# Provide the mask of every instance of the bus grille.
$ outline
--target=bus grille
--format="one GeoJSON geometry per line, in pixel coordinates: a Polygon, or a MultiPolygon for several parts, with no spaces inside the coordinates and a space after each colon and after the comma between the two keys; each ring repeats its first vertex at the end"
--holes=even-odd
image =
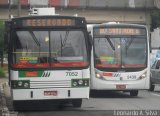
{"type": "Polygon", "coordinates": [[[70,88],[71,86],[71,81],[65,81],[67,80],[63,81],[64,80],[60,81],[30,81],[30,88],[70,88]]]}

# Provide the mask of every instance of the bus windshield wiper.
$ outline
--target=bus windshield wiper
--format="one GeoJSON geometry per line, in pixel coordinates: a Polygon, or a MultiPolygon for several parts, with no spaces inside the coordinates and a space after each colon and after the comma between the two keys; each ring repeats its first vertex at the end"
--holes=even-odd
{"type": "Polygon", "coordinates": [[[66,31],[66,33],[63,41],[62,34],[60,34],[60,45],[61,45],[59,50],[58,48],[58,53],[60,53],[62,57],[62,51],[66,44],[67,38],[68,40],[69,31],[66,31]]]}
{"type": "Polygon", "coordinates": [[[110,39],[109,36],[105,36],[105,37],[110,45],[113,51],[114,50],[115,52],[115,48],[110,39]]]}
{"type": "Polygon", "coordinates": [[[61,57],[62,55],[62,51],[64,47],[66,44],[67,38],[68,40],[69,31],[66,31],[66,33],[63,41],[62,42],[62,37],[60,33],[61,46],[61,51],[60,49],[61,53],[61,57]]]}
{"type": "Polygon", "coordinates": [[[131,35],[131,40],[129,42],[127,46],[126,44],[126,50],[127,52],[134,39],[131,35]]]}
{"type": "Polygon", "coordinates": [[[40,45],[41,47],[41,45],[39,41],[37,39],[34,33],[32,32],[34,31],[29,31],[29,32],[31,35],[34,41],[39,48],[39,58],[40,56],[41,52],[40,54],[41,49],[40,45]]]}
{"type": "Polygon", "coordinates": [[[35,35],[32,31],[29,31],[29,32],[31,35],[33,39],[37,46],[40,46],[40,44],[35,35]]]}
{"type": "MultiPolygon", "coordinates": [[[[70,31],[66,31],[66,32],[63,42],[61,42],[62,46],[62,49],[66,44],[66,42],[68,38],[69,32],[70,31]]],[[[61,40],[62,40],[61,34],[60,36],[61,40]]]]}

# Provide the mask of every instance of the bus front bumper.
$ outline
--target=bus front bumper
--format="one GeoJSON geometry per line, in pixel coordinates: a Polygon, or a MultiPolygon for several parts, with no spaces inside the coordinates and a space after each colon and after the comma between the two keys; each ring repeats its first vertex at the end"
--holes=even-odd
{"type": "Polygon", "coordinates": [[[123,91],[128,90],[145,90],[149,89],[149,79],[145,79],[134,81],[111,81],[99,80],[101,79],[93,78],[95,79],[91,80],[91,90],[125,90],[123,91]]]}
{"type": "Polygon", "coordinates": [[[85,88],[55,88],[39,89],[14,89],[12,90],[12,94],[13,100],[43,100],[60,99],[74,99],[87,98],[88,100],[89,96],[89,87],[85,88]]]}

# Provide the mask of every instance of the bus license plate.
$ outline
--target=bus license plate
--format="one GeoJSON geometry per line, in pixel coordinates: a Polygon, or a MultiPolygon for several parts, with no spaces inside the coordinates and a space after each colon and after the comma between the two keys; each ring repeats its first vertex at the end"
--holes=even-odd
{"type": "Polygon", "coordinates": [[[119,90],[125,90],[126,89],[126,85],[116,85],[116,89],[119,90]]]}
{"type": "Polygon", "coordinates": [[[56,91],[44,91],[44,96],[57,96],[58,94],[58,92],[56,91]]]}

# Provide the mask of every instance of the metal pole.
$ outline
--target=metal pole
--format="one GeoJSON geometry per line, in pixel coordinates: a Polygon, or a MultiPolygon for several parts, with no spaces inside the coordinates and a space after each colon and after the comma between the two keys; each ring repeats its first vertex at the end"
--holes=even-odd
{"type": "Polygon", "coordinates": [[[17,14],[19,18],[21,14],[21,7],[20,0],[18,0],[17,9],[17,11],[18,9],[17,14]]]}
{"type": "Polygon", "coordinates": [[[11,19],[11,0],[9,0],[9,19],[11,19]]]}
{"type": "Polygon", "coordinates": [[[1,67],[3,67],[3,51],[0,51],[1,64],[1,67]]]}

